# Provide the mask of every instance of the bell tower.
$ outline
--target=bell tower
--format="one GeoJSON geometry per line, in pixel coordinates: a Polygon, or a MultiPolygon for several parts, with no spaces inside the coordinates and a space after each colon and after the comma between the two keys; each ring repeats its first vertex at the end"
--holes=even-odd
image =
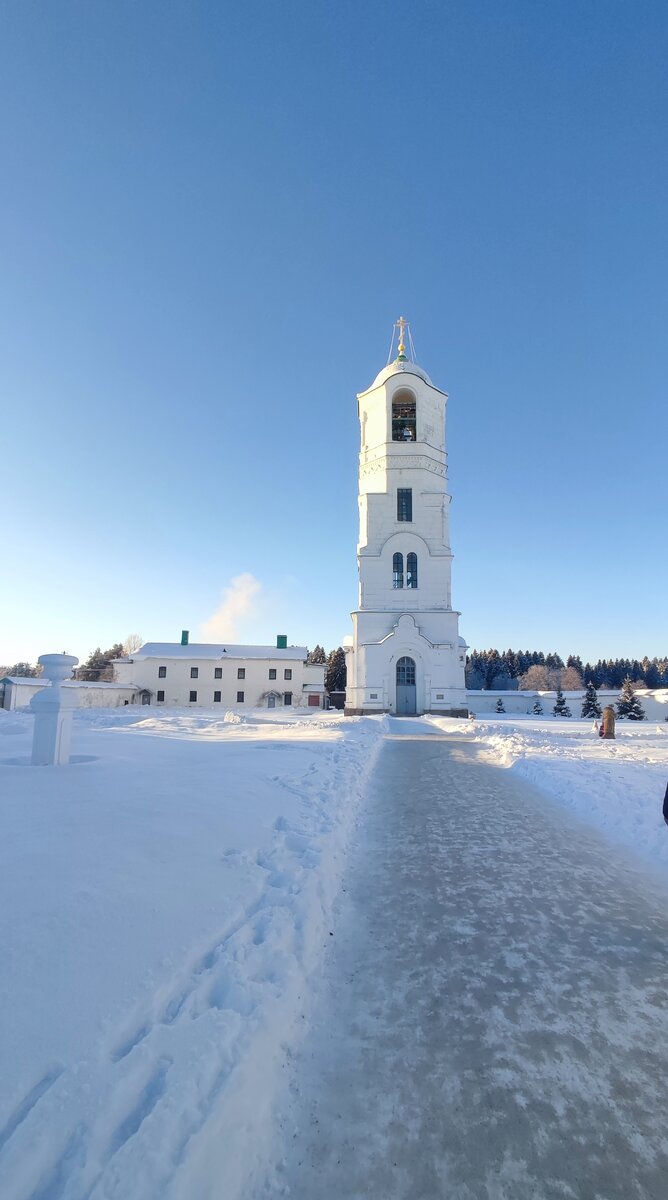
{"type": "Polygon", "coordinates": [[[394,326],[388,361],[370,387],[357,396],[361,435],[359,470],[358,608],[352,613],[353,635],[347,650],[346,713],[388,712],[407,715],[428,712],[456,715],[467,715],[464,675],[466,644],[457,631],[459,614],[451,608],[451,562],[445,421],[447,394],[434,386],[426,372],[414,361],[415,352],[408,322],[401,316],[394,326]]]}

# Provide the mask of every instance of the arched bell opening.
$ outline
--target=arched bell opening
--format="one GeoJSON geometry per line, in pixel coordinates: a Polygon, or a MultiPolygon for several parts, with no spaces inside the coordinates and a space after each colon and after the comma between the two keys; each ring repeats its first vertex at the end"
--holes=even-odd
{"type": "Polygon", "coordinates": [[[416,440],[416,398],[413,392],[406,388],[402,388],[395,392],[392,399],[392,441],[409,442],[416,440]]]}

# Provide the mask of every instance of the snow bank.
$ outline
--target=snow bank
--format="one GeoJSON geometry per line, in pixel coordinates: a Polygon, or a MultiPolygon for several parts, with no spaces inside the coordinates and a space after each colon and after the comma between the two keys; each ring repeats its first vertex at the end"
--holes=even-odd
{"type": "Polygon", "coordinates": [[[251,1187],[270,1134],[269,1112],[291,1047],[297,1045],[307,1025],[306,983],[329,936],[329,919],[360,797],[380,743],[385,720],[324,713],[298,717],[182,710],[77,711],[72,750],[82,761],[64,768],[28,767],[32,721],[28,714],[0,714],[0,936],[4,958],[0,995],[2,1075],[0,1079],[0,1194],[4,1200],[188,1200],[237,1196],[251,1187]]]}
{"type": "MultiPolygon", "coordinates": [[[[600,829],[614,842],[622,844],[647,860],[664,867],[668,866],[668,829],[662,817],[662,804],[668,778],[668,725],[660,723],[617,721],[615,741],[603,741],[595,732],[592,721],[527,718],[514,717],[461,723],[458,730],[472,737],[493,760],[531,782],[590,824],[600,829]]],[[[438,718],[430,718],[439,727],[454,730],[454,724],[438,718]]]]}

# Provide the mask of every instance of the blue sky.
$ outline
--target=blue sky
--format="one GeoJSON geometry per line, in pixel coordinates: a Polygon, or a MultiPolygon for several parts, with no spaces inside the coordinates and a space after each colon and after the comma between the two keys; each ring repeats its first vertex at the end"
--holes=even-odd
{"type": "Polygon", "coordinates": [[[455,602],[470,645],[571,650],[584,656],[666,654],[666,395],[668,12],[662,3],[373,2],[195,3],[15,3],[3,5],[0,45],[0,256],[0,358],[3,584],[0,597],[0,664],[62,648],[81,657],[136,630],[148,640],[175,640],[184,626],[197,635],[225,601],[238,640],[338,644],[350,628],[349,613],[356,603],[356,473],[359,435],[355,399],[384,364],[393,320],[403,311],[411,321],[419,361],[450,396],[448,422],[455,602]]]}

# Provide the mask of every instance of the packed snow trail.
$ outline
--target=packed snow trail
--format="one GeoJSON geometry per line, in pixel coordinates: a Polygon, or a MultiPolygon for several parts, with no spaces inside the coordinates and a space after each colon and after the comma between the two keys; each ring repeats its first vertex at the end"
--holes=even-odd
{"type": "Polygon", "coordinates": [[[428,735],[425,724],[395,720],[378,762],[313,1009],[311,1030],[290,1069],[281,1117],[282,1145],[261,1194],[304,1200],[561,1200],[665,1200],[667,1175],[666,1082],[668,1075],[668,1001],[665,988],[667,888],[529,786],[477,757],[479,751],[464,738],[428,735]]]}

